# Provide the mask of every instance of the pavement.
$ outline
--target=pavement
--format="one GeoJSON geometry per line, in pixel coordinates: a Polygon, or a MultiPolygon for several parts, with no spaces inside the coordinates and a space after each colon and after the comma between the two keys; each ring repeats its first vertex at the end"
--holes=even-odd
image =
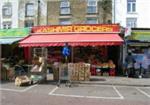
{"type": "Polygon", "coordinates": [[[62,84],[60,85],[62,86],[58,87],[54,84],[48,83],[38,84],[20,87],[16,87],[14,83],[13,82],[10,82],[6,83],[2,83],[0,89],[0,93],[1,93],[0,97],[0,101],[1,105],[61,105],[69,105],[67,104],[76,105],[150,105],[150,87],[146,87],[126,86],[122,86],[104,85],[90,85],[80,84],[69,88],[64,85],[66,84],[62,84]]]}
{"type": "MultiPolygon", "coordinates": [[[[150,87],[150,78],[133,78],[122,76],[123,77],[119,76],[121,77],[117,76],[91,76],[90,79],[90,81],[86,81],[74,82],[78,84],[82,84],[93,85],[91,84],[98,85],[113,85],[117,86],[115,85],[120,86],[130,86],[145,87],[150,87]]],[[[51,74],[49,74],[47,78],[49,79],[47,80],[53,80],[53,75],[51,74]]]]}
{"type": "MultiPolygon", "coordinates": [[[[75,82],[73,83],[78,84],[93,85],[106,85],[121,86],[129,86],[144,87],[150,87],[150,78],[132,78],[124,77],[114,76],[116,77],[108,76],[91,76],[90,79],[90,81],[85,81],[75,82]]],[[[48,82],[46,82],[52,84],[57,85],[57,82],[55,81],[53,81],[53,76],[54,75],[50,74],[47,76],[48,82]]]]}
{"type": "Polygon", "coordinates": [[[135,78],[121,77],[115,77],[105,76],[107,77],[103,76],[91,76],[90,81],[81,81],[78,83],[83,84],[89,84],[104,85],[114,85],[127,86],[131,86],[146,87],[150,87],[150,78],[135,78]]]}
{"type": "MultiPolygon", "coordinates": [[[[15,86],[14,82],[6,82],[0,83],[0,101],[1,105],[61,105],[59,104],[64,105],[68,104],[75,105],[150,105],[150,79],[148,78],[143,78],[139,79],[137,78],[117,77],[92,76],[90,80],[90,81],[83,82],[83,80],[80,84],[74,85],[73,84],[70,88],[65,85],[66,84],[61,84],[60,87],[57,87],[56,82],[52,81],[48,81],[44,83],[24,86],[19,87],[15,86]]],[[[47,79],[51,80],[54,79],[52,75],[47,79]]]]}

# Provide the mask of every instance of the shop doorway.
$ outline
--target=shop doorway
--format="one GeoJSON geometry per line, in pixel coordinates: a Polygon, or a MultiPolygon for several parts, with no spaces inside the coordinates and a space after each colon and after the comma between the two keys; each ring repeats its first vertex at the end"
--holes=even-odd
{"type": "Polygon", "coordinates": [[[121,75],[122,74],[122,70],[119,69],[119,66],[122,64],[119,62],[120,56],[120,47],[116,46],[109,46],[108,49],[108,59],[112,59],[116,66],[116,75],[121,75]]]}

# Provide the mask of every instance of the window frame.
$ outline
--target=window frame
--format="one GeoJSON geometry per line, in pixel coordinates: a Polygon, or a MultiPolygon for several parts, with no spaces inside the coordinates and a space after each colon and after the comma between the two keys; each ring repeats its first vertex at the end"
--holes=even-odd
{"type": "Polygon", "coordinates": [[[68,1],[61,1],[60,4],[60,8],[65,7],[70,7],[70,2],[68,1]],[[63,2],[64,4],[67,3],[67,5],[62,5],[63,2]]]}
{"type": "Polygon", "coordinates": [[[34,3],[26,3],[25,8],[25,17],[34,17],[35,14],[34,3]],[[33,11],[32,15],[31,13],[31,9],[33,11]],[[32,5],[33,6],[32,9],[31,8],[30,6],[32,5]]]}
{"type": "Polygon", "coordinates": [[[2,6],[2,15],[3,15],[3,17],[11,17],[12,16],[12,5],[11,4],[6,4],[2,6]],[[9,12],[7,13],[7,12],[9,12]],[[9,14],[8,13],[9,13],[9,14]]]}
{"type": "Polygon", "coordinates": [[[87,13],[90,14],[94,14],[98,12],[97,7],[97,3],[98,5],[97,0],[87,0],[87,13]],[[89,12],[89,8],[96,8],[95,9],[95,11],[94,11],[91,9],[89,12]],[[95,2],[95,4],[93,5],[89,3],[91,2],[95,2]],[[92,13],[91,11],[92,10],[92,13]]]}
{"type": "Polygon", "coordinates": [[[86,24],[98,24],[98,18],[94,17],[87,17],[86,20],[86,24]],[[95,19],[96,22],[94,23],[88,22],[89,20],[93,21],[95,19]]]}
{"type": "Polygon", "coordinates": [[[70,7],[61,7],[60,9],[60,13],[61,15],[65,15],[70,14],[70,7]],[[67,11],[64,10],[67,9],[67,11]]]}
{"type": "Polygon", "coordinates": [[[34,21],[32,20],[25,20],[24,23],[24,27],[33,27],[34,25],[34,21]],[[28,23],[32,24],[33,25],[27,25],[28,23]],[[31,22],[32,22],[33,23],[31,23],[31,22]]]}
{"type": "Polygon", "coordinates": [[[63,15],[69,15],[71,13],[70,6],[70,2],[65,0],[64,0],[60,2],[60,14],[63,15]],[[65,3],[68,5],[62,5],[62,3],[66,4],[65,3]],[[65,11],[65,9],[66,9],[66,10],[65,11]]]}
{"type": "Polygon", "coordinates": [[[59,24],[62,25],[70,25],[72,23],[70,19],[71,18],[60,18],[59,20],[59,24]],[[66,21],[66,19],[69,23],[62,24],[61,20],[62,22],[62,20],[66,21]]]}
{"type": "Polygon", "coordinates": [[[136,11],[136,0],[127,0],[127,13],[135,13],[136,11]],[[134,7],[134,8],[133,9],[133,7],[134,7]]]}
{"type": "Polygon", "coordinates": [[[137,18],[126,18],[126,25],[127,27],[136,28],[137,26],[137,18]]]}
{"type": "Polygon", "coordinates": [[[12,27],[12,22],[10,21],[5,21],[5,23],[4,21],[2,25],[3,29],[11,29],[12,27]],[[5,25],[7,26],[4,26],[5,25]]]}
{"type": "Polygon", "coordinates": [[[87,0],[87,6],[97,6],[97,0],[87,0]],[[95,2],[95,5],[91,5],[90,2],[95,2]]]}

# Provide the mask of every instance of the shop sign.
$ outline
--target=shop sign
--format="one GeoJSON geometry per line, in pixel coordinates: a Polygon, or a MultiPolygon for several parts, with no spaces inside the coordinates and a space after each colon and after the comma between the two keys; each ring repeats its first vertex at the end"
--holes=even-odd
{"type": "Polygon", "coordinates": [[[136,40],[143,41],[150,42],[150,31],[148,32],[144,31],[138,32],[135,31],[134,33],[134,31],[130,34],[133,34],[128,38],[131,40],[136,40]]]}
{"type": "Polygon", "coordinates": [[[87,32],[91,33],[89,32],[95,33],[93,32],[101,33],[105,32],[107,33],[112,32],[110,33],[114,32],[118,32],[117,33],[121,30],[120,29],[118,24],[110,24],[112,25],[108,24],[99,24],[95,25],[97,24],[93,25],[94,24],[90,25],[92,24],[88,25],[87,24],[85,25],[71,25],[59,26],[61,25],[57,26],[59,25],[53,26],[41,26],[33,27],[32,30],[33,33],[56,33],[71,32],[87,32]]]}
{"type": "Polygon", "coordinates": [[[65,44],[64,48],[63,46],[62,54],[66,57],[70,55],[70,50],[68,46],[68,44],[65,44]]]}
{"type": "Polygon", "coordinates": [[[28,35],[30,31],[30,29],[28,28],[17,28],[15,29],[1,29],[0,31],[0,35],[1,39],[3,37],[23,37],[28,35]]]}

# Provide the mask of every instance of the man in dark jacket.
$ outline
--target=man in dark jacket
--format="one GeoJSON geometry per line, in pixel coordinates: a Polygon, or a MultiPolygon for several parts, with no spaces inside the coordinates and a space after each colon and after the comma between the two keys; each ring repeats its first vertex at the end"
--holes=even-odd
{"type": "Polygon", "coordinates": [[[127,76],[132,77],[133,77],[134,73],[134,65],[135,61],[134,58],[131,53],[128,53],[128,54],[125,60],[127,65],[127,76]]]}

